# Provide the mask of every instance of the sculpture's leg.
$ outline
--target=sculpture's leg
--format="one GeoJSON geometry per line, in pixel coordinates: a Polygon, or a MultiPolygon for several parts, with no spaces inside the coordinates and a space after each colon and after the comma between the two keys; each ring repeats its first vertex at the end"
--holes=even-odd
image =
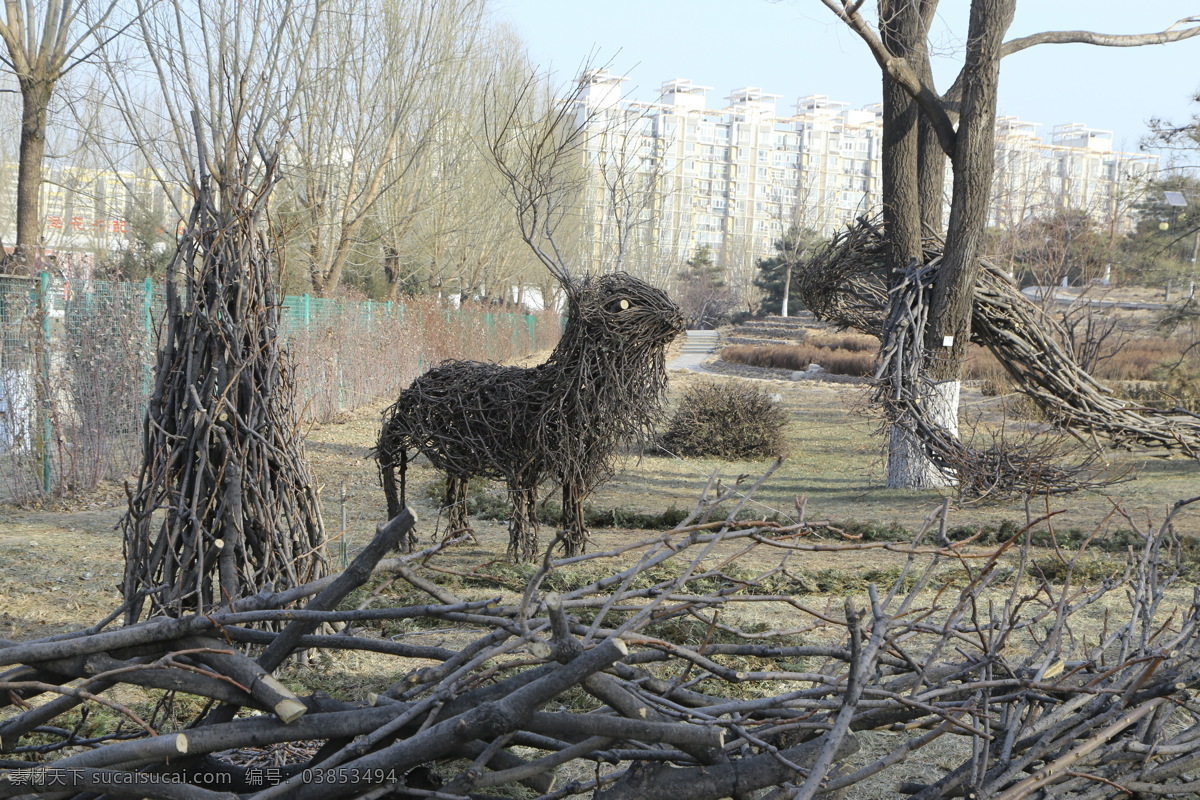
{"type": "Polygon", "coordinates": [[[588,539],[588,532],[584,523],[583,492],[581,488],[568,481],[563,484],[562,523],[561,521],[564,556],[571,557],[585,553],[588,539]]]}
{"type": "Polygon", "coordinates": [[[464,532],[469,533],[474,539],[474,532],[471,528],[467,518],[467,505],[468,477],[447,475],[446,482],[445,507],[447,514],[447,521],[446,538],[452,537],[464,532]]]}
{"type": "MultiPolygon", "coordinates": [[[[379,468],[381,481],[387,504],[387,516],[389,520],[400,514],[404,506],[402,487],[398,496],[395,473],[396,461],[394,453],[382,448],[379,451],[379,468]]],[[[403,487],[404,467],[401,467],[402,483],[403,487]]]]}
{"type": "MultiPolygon", "coordinates": [[[[400,509],[407,508],[406,495],[407,462],[407,449],[401,449],[399,455],[399,493],[398,504],[400,509]]],[[[415,531],[415,527],[411,527],[405,535],[400,544],[401,552],[411,552],[416,549],[417,538],[415,531]]],[[[389,515],[389,519],[396,515],[389,515]]]]}
{"type": "MultiPolygon", "coordinates": [[[[406,506],[406,489],[407,451],[403,448],[397,453],[380,448],[379,471],[387,505],[387,519],[392,519],[399,515],[406,506]],[[395,473],[398,466],[400,478],[398,492],[395,473]]],[[[400,544],[401,552],[409,552],[415,548],[416,540],[415,533],[410,529],[400,544]]]]}
{"type": "Polygon", "coordinates": [[[536,491],[534,487],[509,486],[509,495],[513,509],[510,521],[510,538],[507,555],[511,561],[529,561],[538,557],[538,536],[536,514],[536,491]]]}

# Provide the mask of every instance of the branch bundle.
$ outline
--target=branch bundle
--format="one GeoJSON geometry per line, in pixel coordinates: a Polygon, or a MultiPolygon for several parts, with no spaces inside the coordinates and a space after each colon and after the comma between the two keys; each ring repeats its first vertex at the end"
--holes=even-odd
{"type": "Polygon", "coordinates": [[[171,264],[166,287],[166,331],[158,347],[154,388],[148,405],[143,434],[143,465],[123,523],[126,564],[124,587],[129,623],[141,618],[148,597],[150,614],[202,613],[270,586],[286,589],[319,578],[328,571],[317,493],[303,454],[288,359],[278,340],[279,307],[270,251],[257,225],[270,191],[254,191],[240,183],[218,195],[205,187],[199,191],[182,243],[171,264]]]}

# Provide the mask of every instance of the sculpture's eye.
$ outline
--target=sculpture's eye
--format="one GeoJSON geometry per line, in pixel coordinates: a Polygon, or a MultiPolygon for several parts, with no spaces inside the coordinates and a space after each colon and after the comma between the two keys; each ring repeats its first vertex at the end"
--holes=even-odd
{"type": "Polygon", "coordinates": [[[631,306],[630,302],[626,299],[619,299],[621,300],[614,301],[609,304],[609,310],[614,313],[615,313],[629,309],[631,306]]]}

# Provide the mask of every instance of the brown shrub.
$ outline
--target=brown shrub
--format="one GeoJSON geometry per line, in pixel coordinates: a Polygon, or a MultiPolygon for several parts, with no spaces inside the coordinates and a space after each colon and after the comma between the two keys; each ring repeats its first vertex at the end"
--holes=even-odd
{"type": "Polygon", "coordinates": [[[815,347],[832,350],[845,350],[855,352],[868,352],[872,354],[877,353],[880,343],[876,337],[866,334],[844,332],[840,333],[823,333],[813,334],[803,339],[803,344],[811,345],[815,347]]]}
{"type": "Polygon", "coordinates": [[[686,391],[661,440],[663,447],[673,454],[688,456],[710,456],[732,460],[756,459],[781,455],[785,449],[784,429],[788,421],[788,414],[761,389],[745,383],[708,381],[694,385],[686,391]]]}
{"type": "MultiPolygon", "coordinates": [[[[740,345],[724,348],[721,358],[726,361],[760,367],[803,371],[812,363],[820,364],[828,373],[855,376],[873,375],[878,340],[866,334],[811,334],[801,344],[764,346],[740,345]]],[[[1178,339],[1158,337],[1143,337],[1129,340],[1112,357],[1102,361],[1096,371],[1095,377],[1103,381],[1164,381],[1169,368],[1183,357],[1186,343],[1178,339]]],[[[971,344],[964,370],[964,379],[982,382],[984,395],[999,395],[1013,391],[1015,387],[1003,366],[991,350],[971,344]]],[[[1165,385],[1155,388],[1170,395],[1188,396],[1187,382],[1176,376],[1177,386],[1172,390],[1165,385]]],[[[1144,393],[1136,399],[1149,403],[1144,393]]]]}
{"type": "Polygon", "coordinates": [[[733,346],[723,349],[721,356],[726,361],[760,367],[803,371],[812,363],[820,364],[827,372],[840,375],[865,376],[873,374],[875,352],[840,348],[833,349],[812,345],[807,340],[804,344],[764,346],[733,346]]]}
{"type": "Polygon", "coordinates": [[[1144,337],[1129,340],[1111,357],[1100,363],[1095,376],[1102,380],[1125,381],[1151,380],[1158,377],[1162,367],[1177,361],[1183,356],[1184,343],[1176,339],[1157,337],[1144,337]]]}
{"type": "MultiPolygon", "coordinates": [[[[1149,381],[1161,378],[1166,369],[1181,358],[1185,346],[1181,341],[1157,337],[1147,337],[1129,340],[1111,358],[1101,361],[1093,377],[1103,381],[1149,381]]],[[[1002,365],[991,351],[976,345],[971,345],[965,366],[964,379],[983,381],[986,394],[1002,394],[1013,389],[1013,385],[1002,365]]]]}

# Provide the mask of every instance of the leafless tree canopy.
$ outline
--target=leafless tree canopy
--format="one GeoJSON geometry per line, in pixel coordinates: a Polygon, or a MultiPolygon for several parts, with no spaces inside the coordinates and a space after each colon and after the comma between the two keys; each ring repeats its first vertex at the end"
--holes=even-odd
{"type": "Polygon", "coordinates": [[[683,328],[682,314],[665,293],[625,273],[614,273],[595,278],[565,279],[568,323],[559,343],[546,363],[529,369],[475,362],[447,361],[417,379],[386,412],[376,451],[391,517],[404,506],[406,464],[411,450],[422,452],[446,475],[450,531],[467,528],[464,504],[467,480],[475,475],[505,480],[514,509],[510,525],[509,557],[529,560],[538,552],[534,508],[538,486],[550,480],[563,488],[563,543],[568,554],[582,553],[588,539],[583,523],[583,498],[597,485],[611,476],[618,446],[630,440],[646,436],[657,419],[666,385],[664,348],[683,328]],[[396,491],[395,470],[400,469],[400,491],[396,491]]]}

